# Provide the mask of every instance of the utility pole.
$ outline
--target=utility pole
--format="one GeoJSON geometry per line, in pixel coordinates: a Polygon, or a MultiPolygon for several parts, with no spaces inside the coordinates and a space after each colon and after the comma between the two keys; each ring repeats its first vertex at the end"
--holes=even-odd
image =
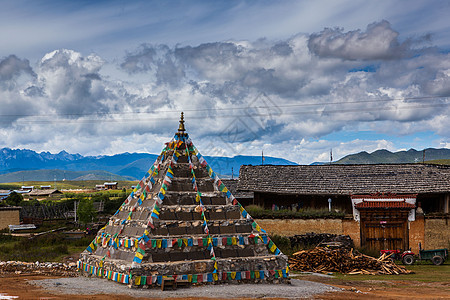
{"type": "Polygon", "coordinates": [[[234,179],[234,171],[232,166],[231,171],[232,171],[232,175],[231,179],[234,179]]]}
{"type": "Polygon", "coordinates": [[[75,218],[75,225],[77,222],[77,201],[75,200],[74,204],[75,218]]]}

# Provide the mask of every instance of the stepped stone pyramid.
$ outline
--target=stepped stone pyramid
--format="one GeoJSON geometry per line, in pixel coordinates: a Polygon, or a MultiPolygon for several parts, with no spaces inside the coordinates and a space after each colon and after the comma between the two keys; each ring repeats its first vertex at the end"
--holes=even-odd
{"type": "Polygon", "coordinates": [[[134,287],[146,287],[159,285],[167,278],[193,283],[231,283],[264,282],[283,283],[289,281],[287,258],[270,239],[266,233],[250,216],[221,181],[195,147],[185,130],[182,112],[179,128],[173,139],[168,143],[150,169],[106,225],[98,233],[96,237],[80,257],[78,268],[83,275],[102,277],[134,287]]]}

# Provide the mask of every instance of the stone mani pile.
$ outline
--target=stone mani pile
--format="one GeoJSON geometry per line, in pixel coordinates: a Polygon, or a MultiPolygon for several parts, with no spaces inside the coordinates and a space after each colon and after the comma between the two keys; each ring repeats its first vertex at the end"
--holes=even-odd
{"type": "Polygon", "coordinates": [[[55,276],[74,277],[78,277],[78,272],[75,263],[66,263],[44,262],[35,262],[9,261],[0,261],[0,274],[7,274],[11,273],[20,274],[34,274],[55,276]]]}
{"type": "Polygon", "coordinates": [[[195,147],[184,128],[184,120],[182,115],[179,128],[173,139],[168,143],[154,164],[106,226],[100,230],[92,243],[81,255],[78,267],[84,275],[102,277],[134,287],[147,287],[159,285],[166,279],[195,283],[218,283],[263,282],[284,283],[289,281],[287,259],[259,226],[239,203],[221,181],[195,147]]]}

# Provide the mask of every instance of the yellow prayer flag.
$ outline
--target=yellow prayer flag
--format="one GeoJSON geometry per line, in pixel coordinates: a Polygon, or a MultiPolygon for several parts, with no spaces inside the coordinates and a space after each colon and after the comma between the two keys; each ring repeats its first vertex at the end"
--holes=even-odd
{"type": "Polygon", "coordinates": [[[234,279],[235,279],[236,275],[236,272],[231,272],[231,278],[234,279]]]}
{"type": "Polygon", "coordinates": [[[135,279],[135,285],[139,286],[141,282],[141,276],[136,276],[135,279]]]}
{"type": "Polygon", "coordinates": [[[218,281],[218,274],[217,273],[213,273],[213,277],[214,281],[218,281]]]}
{"type": "Polygon", "coordinates": [[[258,279],[260,278],[260,274],[259,271],[255,271],[255,278],[258,279]]]}
{"type": "Polygon", "coordinates": [[[275,251],[277,248],[275,244],[273,244],[270,249],[271,252],[275,252],[275,251]]]}
{"type": "Polygon", "coordinates": [[[157,242],[157,248],[161,248],[162,242],[162,240],[158,239],[157,242]]]}
{"type": "Polygon", "coordinates": [[[142,260],[143,258],[143,254],[142,254],[138,252],[136,252],[135,256],[142,260]]]}

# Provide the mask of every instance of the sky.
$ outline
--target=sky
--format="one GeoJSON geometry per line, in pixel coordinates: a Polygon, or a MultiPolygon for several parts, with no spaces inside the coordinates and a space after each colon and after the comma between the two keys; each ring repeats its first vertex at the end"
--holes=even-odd
{"type": "Polygon", "coordinates": [[[431,148],[450,148],[450,1],[342,1],[38,1],[0,1],[0,148],[27,149],[57,153],[63,150],[84,155],[109,155],[126,152],[159,153],[177,130],[180,113],[184,112],[186,129],[196,146],[203,155],[233,156],[238,155],[260,155],[280,157],[302,164],[330,160],[330,151],[334,161],[349,154],[380,149],[395,151],[431,148]]]}

